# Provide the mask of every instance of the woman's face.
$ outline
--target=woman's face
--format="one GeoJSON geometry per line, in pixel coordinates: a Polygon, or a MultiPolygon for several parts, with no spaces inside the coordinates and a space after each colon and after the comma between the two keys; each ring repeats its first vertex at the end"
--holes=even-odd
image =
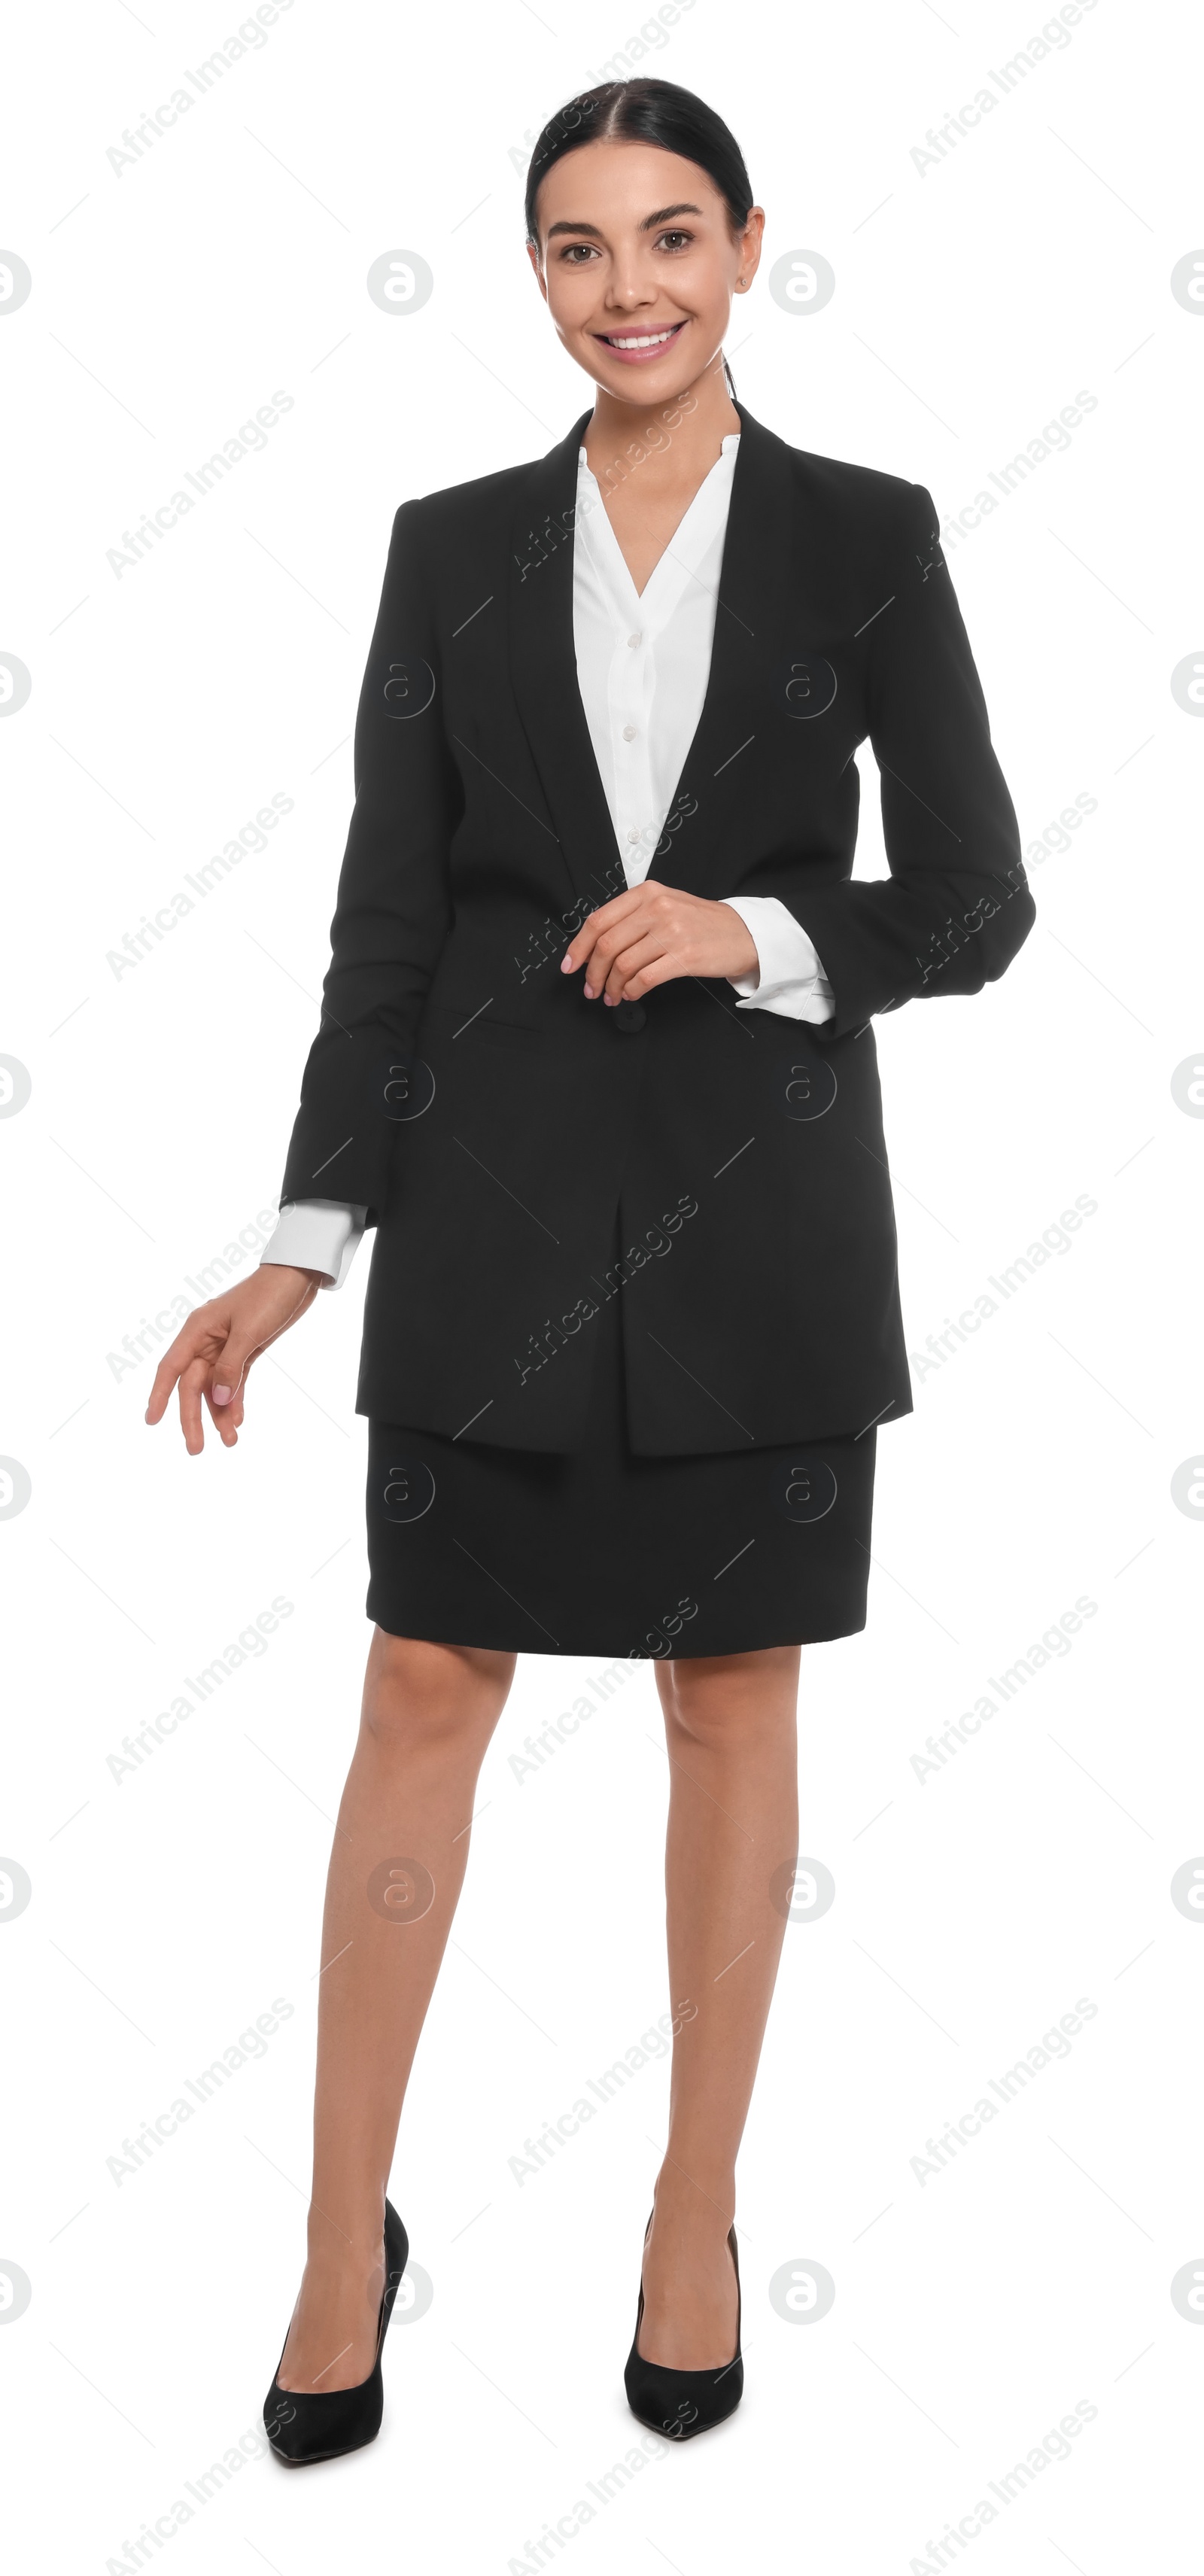
{"type": "Polygon", "coordinates": [[[576,147],[555,164],[541,184],[537,206],[539,249],[528,249],[562,346],[598,386],[618,400],[645,408],[676,399],[704,372],[721,350],[738,279],[749,283],[758,263],[764,215],[755,207],[743,232],[734,238],[724,200],[699,165],[650,144],[602,140],[576,147]]]}

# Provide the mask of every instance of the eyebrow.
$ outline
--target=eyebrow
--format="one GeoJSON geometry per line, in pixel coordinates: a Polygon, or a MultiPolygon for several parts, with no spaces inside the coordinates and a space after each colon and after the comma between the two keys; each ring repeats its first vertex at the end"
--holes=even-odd
{"type": "MultiPolygon", "coordinates": [[[[702,215],[703,210],[693,203],[680,203],[656,211],[642,220],[639,229],[645,231],[657,228],[673,217],[684,214],[702,215]]],[[[568,233],[588,235],[597,240],[603,239],[600,228],[588,222],[570,222],[562,221],[551,225],[547,236],[549,240],[555,235],[568,233]]]]}

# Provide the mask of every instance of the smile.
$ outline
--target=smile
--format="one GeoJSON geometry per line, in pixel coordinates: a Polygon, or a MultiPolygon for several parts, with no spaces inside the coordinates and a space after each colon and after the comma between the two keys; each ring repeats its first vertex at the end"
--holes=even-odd
{"type": "Polygon", "coordinates": [[[629,362],[646,362],[662,353],[679,335],[686,325],[683,321],[651,332],[605,333],[595,335],[617,355],[629,362]]]}

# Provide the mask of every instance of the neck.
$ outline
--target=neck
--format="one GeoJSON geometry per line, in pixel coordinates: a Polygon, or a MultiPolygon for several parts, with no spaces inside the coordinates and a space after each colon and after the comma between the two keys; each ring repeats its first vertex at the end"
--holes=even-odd
{"type": "Polygon", "coordinates": [[[634,461],[641,462],[642,478],[655,485],[699,484],[720,456],[723,438],[740,432],[741,421],[728,393],[721,351],[694,381],[677,396],[647,409],[619,399],[598,386],[594,410],[583,437],[589,466],[603,489],[628,474],[634,461]]]}

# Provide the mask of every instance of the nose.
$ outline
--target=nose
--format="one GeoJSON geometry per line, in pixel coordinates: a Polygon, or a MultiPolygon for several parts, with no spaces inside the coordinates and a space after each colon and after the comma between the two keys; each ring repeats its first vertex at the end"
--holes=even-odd
{"type": "Polygon", "coordinates": [[[610,304],[627,310],[656,301],[656,293],[641,273],[637,255],[618,253],[615,259],[607,299],[610,304]]]}

